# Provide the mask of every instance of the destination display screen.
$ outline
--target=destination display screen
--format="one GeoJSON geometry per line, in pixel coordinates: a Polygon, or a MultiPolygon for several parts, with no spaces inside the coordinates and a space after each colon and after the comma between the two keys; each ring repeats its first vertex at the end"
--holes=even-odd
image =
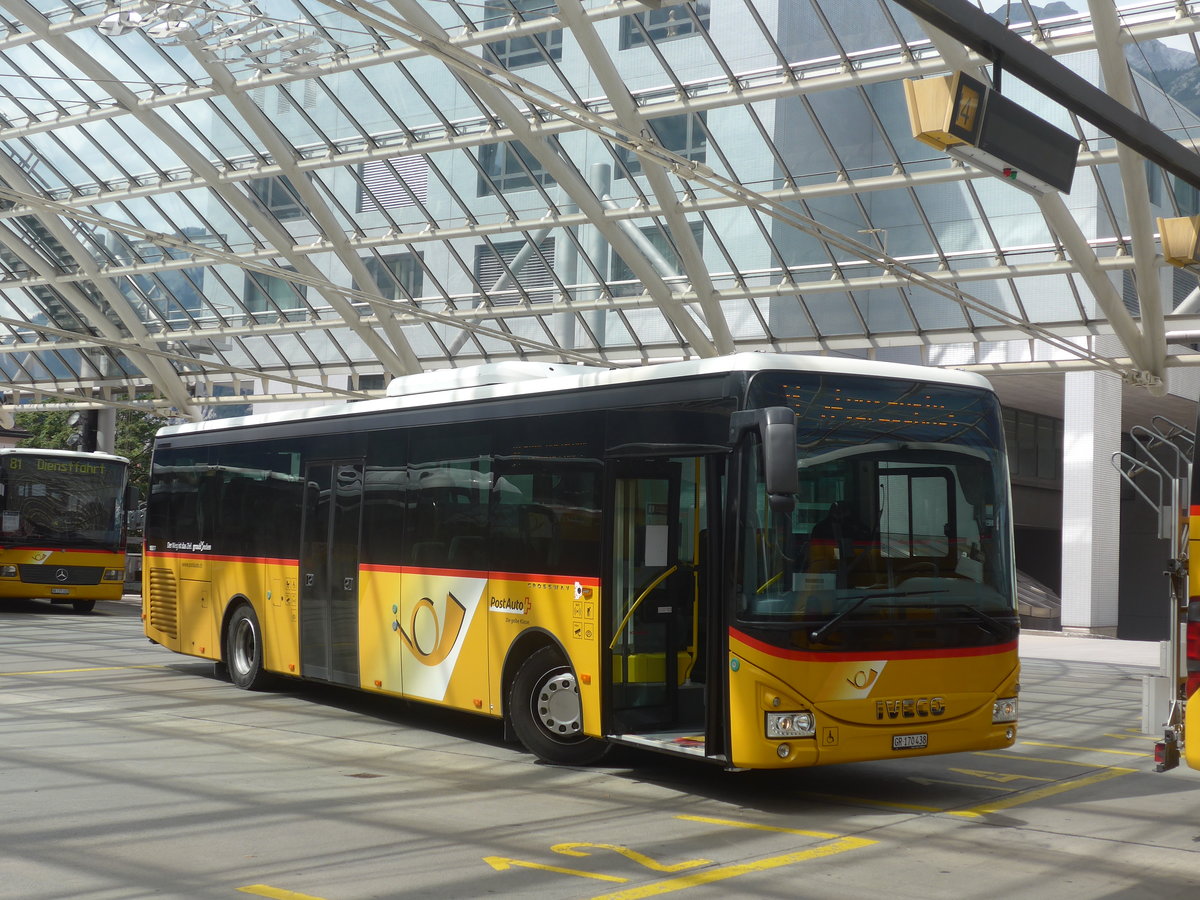
{"type": "Polygon", "coordinates": [[[0,459],[0,539],[51,544],[66,543],[97,547],[115,547],[120,541],[123,498],[127,466],[121,461],[50,455],[4,454],[0,459]]]}

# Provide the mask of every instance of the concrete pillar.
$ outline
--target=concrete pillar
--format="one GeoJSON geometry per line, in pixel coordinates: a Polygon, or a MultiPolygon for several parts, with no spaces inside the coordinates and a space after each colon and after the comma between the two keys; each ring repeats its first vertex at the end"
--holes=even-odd
{"type": "Polygon", "coordinates": [[[108,453],[115,453],[116,432],[116,409],[111,407],[105,407],[97,410],[96,450],[108,453]]]}
{"type": "Polygon", "coordinates": [[[1120,447],[1121,419],[1121,380],[1116,376],[1096,371],[1065,374],[1064,413],[1062,554],[1062,631],[1115,636],[1118,618],[1120,478],[1110,459],[1120,447]]]}

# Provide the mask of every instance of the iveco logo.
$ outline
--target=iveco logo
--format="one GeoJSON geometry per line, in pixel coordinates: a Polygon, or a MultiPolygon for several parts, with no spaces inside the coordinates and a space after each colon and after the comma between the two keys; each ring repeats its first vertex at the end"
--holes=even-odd
{"type": "Polygon", "coordinates": [[[68,571],[64,568],[58,568],[55,572],[55,579],[59,582],[66,582],[69,576],[68,571]]]}
{"type": "Polygon", "coordinates": [[[933,717],[942,716],[946,710],[945,699],[941,697],[934,697],[928,698],[904,698],[892,700],[877,700],[875,704],[877,720],[902,718],[933,717]]]}

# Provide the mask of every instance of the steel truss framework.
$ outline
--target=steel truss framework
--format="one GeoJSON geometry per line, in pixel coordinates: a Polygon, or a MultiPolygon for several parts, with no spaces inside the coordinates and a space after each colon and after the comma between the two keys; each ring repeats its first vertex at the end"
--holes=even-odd
{"type": "MultiPolygon", "coordinates": [[[[991,64],[888,0],[654,0],[395,0],[379,3],[326,0],[36,3],[0,0],[6,31],[0,40],[0,369],[5,412],[47,404],[140,406],[191,419],[252,402],[368,397],[400,374],[507,359],[559,360],[617,366],[746,350],[847,353],[995,370],[1105,369],[1159,391],[1168,366],[1200,363],[1187,345],[1200,329],[1195,276],[1163,266],[1153,217],[1200,214],[1200,193],[1008,76],[1002,89],[1083,141],[1072,195],[1033,196],[913,141],[903,106],[901,82],[965,68],[987,79],[991,64]]],[[[1200,2],[998,2],[978,6],[1041,50],[1069,66],[1191,150],[1200,138],[1200,107],[1191,97],[1200,68],[1200,2]]]]}

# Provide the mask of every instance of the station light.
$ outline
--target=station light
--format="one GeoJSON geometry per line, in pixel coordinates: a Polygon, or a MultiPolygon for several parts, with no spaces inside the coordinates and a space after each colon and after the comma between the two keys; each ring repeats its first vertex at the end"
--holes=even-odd
{"type": "Polygon", "coordinates": [[[948,76],[905,80],[904,87],[913,137],[966,163],[1035,194],[1070,191],[1078,157],[1079,140],[1029,111],[1018,103],[963,72],[948,76]]]}
{"type": "Polygon", "coordinates": [[[94,453],[97,449],[98,410],[77,410],[70,413],[66,421],[72,431],[65,440],[70,449],[94,453]]]}
{"type": "Polygon", "coordinates": [[[1181,268],[1189,268],[1197,265],[1200,260],[1200,216],[1184,216],[1186,217],[1156,218],[1164,259],[1168,264],[1181,268]]]}

